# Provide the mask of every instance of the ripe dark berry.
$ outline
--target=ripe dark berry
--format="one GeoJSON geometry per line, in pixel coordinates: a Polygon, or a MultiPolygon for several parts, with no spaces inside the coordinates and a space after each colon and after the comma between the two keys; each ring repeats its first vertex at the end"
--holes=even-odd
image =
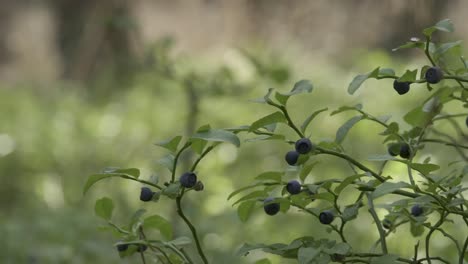
{"type": "Polygon", "coordinates": [[[388,219],[385,218],[382,222],[382,226],[387,229],[390,229],[392,225],[392,222],[388,219]]]}
{"type": "Polygon", "coordinates": [[[395,156],[399,155],[399,144],[390,144],[388,147],[388,152],[391,156],[395,156]]]}
{"type": "Polygon", "coordinates": [[[121,244],[117,245],[117,250],[120,252],[126,251],[128,249],[128,245],[126,244],[121,244]]]}
{"type": "Polygon", "coordinates": [[[292,150],[294,151],[288,151],[285,157],[286,162],[290,165],[292,166],[296,164],[298,160],[300,154],[296,151],[292,150]]]}
{"type": "Polygon", "coordinates": [[[423,208],[419,205],[414,205],[411,209],[411,214],[416,217],[417,217],[423,214],[423,208]]]}
{"type": "Polygon", "coordinates": [[[195,173],[191,172],[186,172],[180,176],[180,180],[181,186],[185,187],[186,188],[191,188],[195,186],[197,182],[197,177],[195,173]]]}
{"type": "Polygon", "coordinates": [[[265,213],[272,216],[276,214],[280,211],[280,204],[278,203],[270,203],[275,200],[273,197],[269,197],[264,200],[264,209],[265,213]]]}
{"type": "Polygon", "coordinates": [[[400,95],[406,94],[409,91],[410,87],[410,82],[398,82],[396,79],[393,84],[393,87],[396,92],[400,95]]]}
{"type": "Polygon", "coordinates": [[[334,216],[332,212],[330,211],[324,211],[320,213],[319,218],[320,222],[323,224],[329,224],[334,220],[334,216]]]}
{"type": "Polygon", "coordinates": [[[311,142],[308,138],[303,138],[296,141],[295,146],[296,151],[300,153],[301,154],[306,154],[310,152],[312,150],[313,146],[311,142]]]}
{"type": "Polygon", "coordinates": [[[465,121],[467,128],[468,126],[468,116],[465,121]]]}
{"type": "Polygon", "coordinates": [[[400,157],[407,159],[409,159],[411,155],[411,149],[409,145],[405,143],[400,146],[400,157]]]}
{"type": "Polygon", "coordinates": [[[432,67],[428,69],[427,70],[425,74],[425,78],[428,83],[435,84],[441,81],[443,77],[443,73],[441,69],[438,67],[432,67]]]}
{"type": "Polygon", "coordinates": [[[291,194],[293,195],[295,194],[299,194],[301,191],[301,184],[296,180],[292,180],[288,182],[286,186],[286,190],[291,194]]]}
{"type": "Polygon", "coordinates": [[[152,199],[154,194],[153,192],[150,188],[146,187],[142,187],[141,190],[140,196],[140,200],[145,202],[153,200],[152,199]]]}
{"type": "Polygon", "coordinates": [[[139,252],[143,252],[147,250],[147,245],[140,245],[138,246],[136,251],[139,252]]]}

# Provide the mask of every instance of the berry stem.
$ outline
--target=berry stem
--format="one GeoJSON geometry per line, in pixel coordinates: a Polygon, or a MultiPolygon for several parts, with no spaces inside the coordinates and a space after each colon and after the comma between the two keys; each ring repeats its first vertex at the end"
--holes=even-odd
{"type": "Polygon", "coordinates": [[[177,210],[178,215],[181,217],[189,228],[195,241],[197,249],[198,252],[203,261],[203,263],[208,264],[208,261],[202,249],[200,241],[198,237],[196,228],[194,226],[190,221],[185,215],[182,209],[181,203],[183,195],[184,195],[184,189],[182,189],[182,191],[181,195],[176,198],[177,210]]]}
{"type": "Polygon", "coordinates": [[[267,100],[267,103],[281,110],[285,117],[287,121],[288,126],[292,128],[297,133],[300,138],[304,138],[305,137],[303,133],[299,130],[292,120],[285,106],[277,104],[270,100],[267,100]]]}
{"type": "Polygon", "coordinates": [[[176,171],[178,160],[183,151],[187,149],[187,148],[191,146],[191,142],[188,142],[179,150],[174,158],[173,167],[172,171],[171,182],[174,182],[175,180],[176,171]]]}
{"type": "Polygon", "coordinates": [[[196,168],[199,163],[209,152],[215,148],[215,145],[208,147],[206,150],[201,153],[201,154],[193,164],[190,170],[192,172],[194,172],[196,168]]]}
{"type": "Polygon", "coordinates": [[[442,211],[441,216],[439,220],[431,229],[427,235],[425,241],[425,245],[426,257],[428,264],[431,264],[430,251],[430,246],[429,248],[430,243],[430,239],[434,231],[444,223],[445,218],[448,214],[444,211],[442,211]]]}
{"type": "Polygon", "coordinates": [[[369,207],[369,212],[373,218],[378,230],[380,237],[380,242],[383,254],[387,254],[388,253],[386,241],[386,234],[376,213],[374,209],[374,207],[372,199],[370,194],[369,193],[365,194],[367,195],[369,207]]]}
{"type": "Polygon", "coordinates": [[[464,262],[464,256],[466,251],[467,253],[468,247],[468,235],[467,238],[466,238],[462,249],[460,253],[459,262],[459,264],[463,264],[464,262]]]}
{"type": "Polygon", "coordinates": [[[436,66],[436,65],[431,55],[430,54],[429,49],[431,38],[430,36],[426,36],[426,38],[425,49],[424,49],[426,56],[429,60],[431,62],[432,66],[436,66]]]}

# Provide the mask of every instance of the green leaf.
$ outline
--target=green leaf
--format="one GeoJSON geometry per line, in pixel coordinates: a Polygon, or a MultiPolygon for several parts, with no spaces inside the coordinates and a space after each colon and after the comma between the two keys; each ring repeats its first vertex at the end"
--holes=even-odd
{"type": "Polygon", "coordinates": [[[450,19],[445,19],[441,21],[440,21],[434,26],[424,29],[423,32],[424,35],[429,37],[430,36],[437,30],[447,32],[452,32],[454,31],[454,27],[450,19]]]}
{"type": "Polygon", "coordinates": [[[193,138],[192,137],[191,142],[192,142],[191,147],[195,152],[196,153],[200,155],[203,151],[208,142],[206,140],[193,138]]]}
{"type": "Polygon", "coordinates": [[[179,181],[170,184],[170,185],[163,189],[161,193],[166,196],[172,199],[175,199],[178,195],[181,187],[179,181]]]}
{"type": "Polygon", "coordinates": [[[120,173],[101,173],[99,174],[95,174],[88,177],[87,181],[84,186],[83,190],[83,194],[87,194],[86,193],[90,188],[92,186],[97,182],[104,179],[112,177],[118,177],[126,179],[134,180],[137,178],[136,177],[130,174],[120,173]]]}
{"type": "Polygon", "coordinates": [[[362,110],[362,104],[358,104],[354,106],[343,106],[336,110],[331,113],[330,116],[332,116],[339,113],[351,110],[355,110],[357,111],[362,110]]]}
{"type": "Polygon", "coordinates": [[[368,78],[377,77],[379,72],[380,67],[375,68],[373,71],[366,74],[358,75],[352,80],[348,87],[348,93],[352,95],[353,94],[357,91],[364,81],[368,79],[368,78]]]}
{"type": "Polygon", "coordinates": [[[333,203],[335,198],[332,193],[327,192],[323,192],[325,193],[320,193],[312,195],[312,196],[314,199],[325,200],[329,202],[333,203]]]}
{"type": "Polygon", "coordinates": [[[258,198],[263,198],[267,196],[269,194],[266,191],[262,190],[257,190],[259,191],[254,191],[246,195],[239,199],[235,202],[234,201],[233,206],[237,204],[238,203],[248,200],[258,198]]]}
{"type": "Polygon", "coordinates": [[[240,146],[240,141],[238,137],[233,133],[225,130],[217,129],[211,129],[206,131],[202,132],[195,133],[192,137],[193,138],[201,139],[209,141],[220,142],[226,142],[231,143],[238,147],[240,146]]]}
{"type": "Polygon", "coordinates": [[[311,264],[314,259],[320,254],[321,250],[316,248],[310,247],[300,247],[298,251],[298,263],[301,264],[311,264]]]}
{"type": "Polygon", "coordinates": [[[390,254],[391,255],[386,255],[378,257],[372,258],[371,263],[372,264],[393,264],[397,263],[397,259],[400,257],[398,255],[390,254]]]}
{"type": "Polygon", "coordinates": [[[361,120],[362,120],[363,116],[356,116],[350,119],[339,128],[336,133],[336,137],[335,141],[339,144],[341,144],[344,139],[351,128],[357,123],[361,120]]]}
{"type": "Polygon", "coordinates": [[[259,174],[261,175],[256,176],[255,179],[256,180],[262,181],[269,180],[276,182],[281,182],[281,178],[284,174],[284,172],[280,172],[268,171],[270,172],[266,172],[259,174]]]}
{"type": "Polygon", "coordinates": [[[407,123],[415,127],[425,127],[430,121],[432,117],[431,113],[425,112],[423,110],[421,106],[418,106],[407,113],[403,118],[407,123]]]}
{"type": "MultiPolygon", "coordinates": [[[[367,158],[370,161],[383,161],[392,160],[396,160],[396,158],[388,154],[382,154],[384,155],[378,154],[380,155],[372,155],[367,158]]],[[[398,149],[399,151],[399,148],[398,149]]]]}
{"type": "Polygon", "coordinates": [[[103,173],[116,173],[125,174],[135,178],[138,178],[140,175],[140,170],[136,168],[123,168],[125,169],[117,168],[107,168],[105,169],[104,169],[103,173]]]}
{"type": "Polygon", "coordinates": [[[406,70],[406,72],[397,80],[400,82],[414,82],[417,78],[417,73],[418,69],[411,71],[410,70],[406,70]]]}
{"type": "Polygon", "coordinates": [[[304,182],[311,171],[311,170],[320,162],[316,161],[309,164],[305,164],[302,168],[299,174],[299,178],[300,178],[302,182],[304,182]]]}
{"type": "Polygon", "coordinates": [[[279,123],[285,123],[286,121],[286,119],[283,114],[279,111],[277,112],[276,112],[261,118],[258,120],[252,123],[252,124],[250,127],[249,132],[251,132],[270,124],[279,123]]]}
{"type": "Polygon", "coordinates": [[[158,215],[153,215],[144,219],[143,226],[146,228],[153,228],[159,230],[162,235],[168,240],[172,239],[173,234],[172,227],[169,221],[168,221],[164,218],[158,215]]]}
{"type": "Polygon", "coordinates": [[[463,42],[461,40],[457,41],[448,43],[445,43],[441,45],[434,51],[433,55],[436,59],[443,55],[445,53],[449,50],[455,47],[460,46],[460,44],[463,42]]]}
{"type": "Polygon", "coordinates": [[[287,102],[290,96],[291,96],[302,93],[308,93],[312,92],[313,88],[313,86],[309,80],[303,80],[296,82],[292,90],[288,93],[281,93],[277,92],[275,93],[275,97],[281,105],[286,105],[287,102]]]}
{"type": "Polygon", "coordinates": [[[177,150],[177,148],[182,138],[182,136],[176,136],[172,138],[164,141],[155,143],[155,145],[160,146],[169,150],[172,152],[176,152],[177,150]]]}
{"type": "Polygon", "coordinates": [[[410,41],[396,48],[392,49],[392,51],[397,51],[401,49],[417,48],[420,49],[424,50],[425,46],[425,43],[422,41],[410,41]]]}
{"type": "Polygon", "coordinates": [[[415,163],[411,163],[410,165],[412,169],[419,171],[421,174],[426,175],[432,172],[433,171],[440,169],[440,166],[435,164],[431,164],[427,163],[428,164],[415,163]]]}
{"type": "Polygon", "coordinates": [[[191,244],[192,242],[192,241],[189,237],[183,236],[179,236],[181,237],[178,237],[173,240],[164,243],[167,244],[171,244],[175,246],[180,247],[191,244]]]}
{"type": "Polygon", "coordinates": [[[334,192],[338,195],[340,194],[342,190],[350,184],[354,182],[356,180],[366,175],[364,174],[358,174],[356,175],[350,176],[348,177],[339,184],[334,190],[334,192]]]}
{"type": "Polygon", "coordinates": [[[417,237],[421,236],[424,232],[424,226],[421,225],[414,222],[411,222],[410,229],[411,233],[413,237],[417,237]]]}
{"type": "Polygon", "coordinates": [[[392,192],[398,190],[402,188],[411,188],[411,185],[407,183],[403,182],[399,182],[395,183],[391,182],[383,182],[382,184],[378,185],[372,194],[373,199],[375,199],[379,197],[392,192]]]}
{"type": "Polygon", "coordinates": [[[174,158],[175,158],[173,154],[168,154],[166,155],[155,162],[165,167],[171,172],[172,172],[174,163],[174,158]]]}
{"type": "Polygon", "coordinates": [[[243,202],[238,206],[237,213],[239,217],[239,218],[242,222],[246,222],[250,216],[253,211],[256,201],[254,200],[250,200],[243,202]]]}
{"type": "Polygon", "coordinates": [[[358,214],[359,206],[359,204],[355,204],[351,206],[347,206],[344,210],[342,215],[343,221],[349,221],[356,218],[358,214]]]}
{"type": "Polygon", "coordinates": [[[351,252],[351,247],[349,244],[345,243],[336,243],[330,250],[329,249],[327,253],[329,252],[333,254],[346,255],[350,252],[351,252]]]}
{"type": "Polygon", "coordinates": [[[270,259],[264,258],[259,260],[258,260],[253,264],[270,264],[272,263],[268,260],[270,259]]]}
{"type": "Polygon", "coordinates": [[[395,76],[395,71],[393,69],[389,68],[381,68],[379,71],[379,77],[388,76],[395,76]]]}
{"type": "Polygon", "coordinates": [[[109,221],[111,218],[114,207],[113,201],[110,198],[104,197],[96,201],[95,206],[95,214],[105,220],[109,221]]]}
{"type": "Polygon", "coordinates": [[[258,182],[260,183],[256,183],[251,185],[246,186],[236,190],[229,195],[227,199],[228,200],[229,200],[234,196],[243,191],[253,188],[261,186],[265,185],[264,184],[263,182],[258,182]]]}
{"type": "Polygon", "coordinates": [[[301,126],[301,131],[304,133],[306,130],[311,121],[318,115],[323,112],[328,110],[328,107],[321,109],[314,112],[308,117],[306,118],[301,126]]]}

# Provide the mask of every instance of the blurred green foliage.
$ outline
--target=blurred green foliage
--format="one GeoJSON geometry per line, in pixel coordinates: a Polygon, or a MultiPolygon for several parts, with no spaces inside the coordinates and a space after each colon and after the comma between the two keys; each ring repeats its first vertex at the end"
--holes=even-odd
{"type": "MultiPolygon", "coordinates": [[[[2,263],[134,263],[136,259],[120,260],[114,246],[115,238],[97,228],[102,222],[92,214],[95,199],[108,196],[114,200],[116,207],[115,219],[121,219],[124,224],[137,208],[155,211],[176,223],[175,232],[179,234],[189,234],[184,225],[176,218],[174,209],[160,204],[143,205],[138,198],[140,185],[114,179],[95,185],[86,197],[82,197],[82,188],[87,176],[106,167],[136,167],[141,169],[143,178],[168,173],[155,162],[165,153],[151,144],[178,134],[190,133],[196,127],[209,122],[212,127],[230,127],[251,122],[268,113],[268,109],[248,101],[263,95],[268,87],[289,91],[296,79],[311,79],[315,85],[314,95],[295,98],[291,108],[294,118],[303,119],[313,111],[326,107],[332,109],[340,105],[364,102],[364,108],[377,116],[392,112],[397,120],[411,108],[411,103],[423,97],[425,91],[414,89],[412,96],[402,98],[395,95],[390,82],[380,82],[377,88],[372,80],[365,84],[370,89],[363,89],[359,96],[351,97],[346,94],[346,85],[354,74],[352,70],[338,68],[331,64],[311,65],[310,70],[298,70],[306,76],[295,76],[294,61],[282,60],[278,53],[255,50],[232,51],[224,63],[205,62],[200,58],[174,57],[171,52],[171,42],[165,39],[150,49],[147,56],[147,66],[134,76],[126,89],[115,91],[109,90],[94,92],[84,87],[67,83],[55,83],[43,89],[32,83],[13,87],[0,87],[0,211],[0,258],[2,263]]],[[[242,142],[245,146],[240,150],[230,145],[223,145],[212,153],[199,167],[199,176],[205,184],[205,190],[186,199],[186,213],[199,227],[207,252],[213,263],[251,263],[266,256],[259,252],[243,258],[235,257],[234,250],[244,242],[288,242],[301,235],[329,236],[320,224],[301,214],[281,214],[274,218],[255,213],[246,224],[241,223],[227,196],[233,190],[247,184],[262,171],[280,169],[287,144],[271,144],[267,142],[252,144],[242,142]]],[[[386,148],[377,135],[366,131],[380,129],[375,124],[362,122],[351,131],[343,145],[358,158],[364,158],[368,155],[386,153],[386,148]],[[367,140],[361,141],[364,133],[367,140]]],[[[314,138],[334,138],[336,129],[351,116],[346,114],[330,117],[325,114],[318,117],[310,127],[314,138]]],[[[318,179],[341,177],[348,164],[331,158],[319,158],[318,168],[311,178],[318,179]]],[[[356,230],[349,244],[366,247],[377,239],[377,234],[368,230],[372,219],[365,219],[347,228],[356,230]]],[[[357,63],[357,72],[368,70],[367,65],[389,64],[398,71],[399,65],[383,52],[367,52],[365,62],[357,63]]],[[[389,237],[388,245],[408,255],[412,250],[404,242],[411,238],[399,233],[398,240],[389,237]]],[[[435,158],[442,163],[450,159],[451,148],[433,148],[435,158]]],[[[441,251],[455,250],[436,233],[437,238],[442,240],[437,249],[441,251]]],[[[96,85],[111,87],[112,81],[104,77],[96,85]]],[[[405,166],[392,165],[396,179],[405,166]]],[[[189,155],[182,157],[182,161],[190,159],[189,155]]],[[[270,258],[277,263],[281,260],[270,258]]]]}

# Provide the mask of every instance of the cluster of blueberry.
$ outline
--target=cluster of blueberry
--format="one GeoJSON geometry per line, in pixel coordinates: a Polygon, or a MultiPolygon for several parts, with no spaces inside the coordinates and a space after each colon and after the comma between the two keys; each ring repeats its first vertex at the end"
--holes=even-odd
{"type": "MultiPolygon", "coordinates": [[[[435,84],[441,81],[443,77],[443,73],[441,69],[438,67],[430,67],[425,73],[425,78],[427,82],[431,84],[435,84]]],[[[401,95],[405,94],[409,91],[411,82],[398,82],[396,79],[393,84],[393,88],[397,91],[397,93],[401,95]]]]}

